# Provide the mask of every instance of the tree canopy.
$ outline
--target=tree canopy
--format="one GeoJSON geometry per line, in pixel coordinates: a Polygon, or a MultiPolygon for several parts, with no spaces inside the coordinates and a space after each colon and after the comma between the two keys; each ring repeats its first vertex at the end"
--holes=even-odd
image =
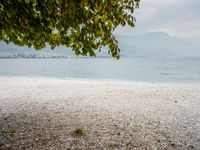
{"type": "Polygon", "coordinates": [[[136,19],[133,16],[134,10],[139,4],[139,0],[119,0],[121,1],[113,0],[0,0],[0,39],[8,43],[13,42],[15,45],[33,47],[37,50],[43,49],[46,45],[50,45],[52,49],[61,45],[72,48],[76,55],[80,55],[87,56],[85,55],[95,56],[96,50],[101,50],[101,46],[108,46],[109,50],[108,51],[113,57],[118,59],[120,56],[120,50],[116,39],[113,34],[113,31],[119,26],[125,26],[126,24],[133,27],[136,19]]]}

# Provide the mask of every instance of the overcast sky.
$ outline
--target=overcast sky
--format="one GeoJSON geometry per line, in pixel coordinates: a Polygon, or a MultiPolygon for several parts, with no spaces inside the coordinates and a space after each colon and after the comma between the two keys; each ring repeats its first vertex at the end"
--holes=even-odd
{"type": "Polygon", "coordinates": [[[196,42],[200,39],[200,0],[141,0],[140,7],[140,9],[135,10],[135,16],[137,20],[135,29],[134,30],[129,28],[120,29],[117,33],[118,34],[128,35],[132,34],[136,34],[145,32],[158,31],[163,31],[168,33],[169,35],[185,39],[196,42]]]}

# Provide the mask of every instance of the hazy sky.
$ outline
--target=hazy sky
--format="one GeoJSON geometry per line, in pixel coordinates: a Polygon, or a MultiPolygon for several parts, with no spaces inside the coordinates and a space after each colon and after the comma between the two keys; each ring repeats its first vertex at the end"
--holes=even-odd
{"type": "Polygon", "coordinates": [[[134,30],[129,28],[120,29],[117,33],[126,35],[129,34],[135,34],[143,32],[156,31],[162,31],[166,32],[172,36],[178,37],[192,41],[196,41],[200,40],[200,0],[141,0],[140,7],[140,9],[135,10],[135,16],[137,20],[136,24],[136,28],[134,30]]]}

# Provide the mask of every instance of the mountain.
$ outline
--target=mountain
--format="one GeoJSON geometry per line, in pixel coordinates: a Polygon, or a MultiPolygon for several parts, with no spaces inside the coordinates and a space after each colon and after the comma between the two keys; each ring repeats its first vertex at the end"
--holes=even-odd
{"type": "MultiPolygon", "coordinates": [[[[127,36],[116,36],[117,40],[118,39],[121,51],[121,56],[124,57],[200,57],[200,46],[198,46],[194,44],[187,41],[181,40],[181,39],[169,36],[167,33],[163,32],[148,32],[150,33],[139,34],[141,35],[127,36]]],[[[15,46],[14,44],[9,44],[8,46],[5,42],[0,42],[0,57],[12,56],[19,57],[43,57],[73,57],[75,56],[72,50],[63,46],[58,47],[53,50],[52,51],[50,47],[47,47],[39,51],[36,51],[32,48],[15,46]]],[[[101,53],[97,53],[98,58],[99,57],[110,57],[108,56],[106,48],[104,48],[101,53]]]]}
{"type": "Polygon", "coordinates": [[[143,34],[134,36],[129,36],[117,37],[117,39],[119,39],[120,46],[122,50],[122,55],[129,57],[136,56],[153,56],[158,57],[156,56],[163,57],[167,56],[174,57],[200,57],[200,47],[192,43],[173,37],[169,36],[167,33],[163,32],[151,32],[143,34]]]}
{"type": "Polygon", "coordinates": [[[37,51],[32,48],[29,48],[25,46],[23,47],[17,46],[11,43],[9,44],[4,43],[6,42],[0,42],[0,57],[8,56],[13,57],[31,57],[29,58],[36,57],[42,57],[40,58],[47,57],[64,57],[73,56],[73,51],[72,53],[71,49],[61,46],[56,48],[53,50],[48,46],[45,48],[41,50],[37,51]]]}

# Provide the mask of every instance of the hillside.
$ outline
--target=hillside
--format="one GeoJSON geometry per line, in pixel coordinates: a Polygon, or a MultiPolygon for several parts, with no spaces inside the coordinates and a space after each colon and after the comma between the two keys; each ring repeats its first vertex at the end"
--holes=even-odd
{"type": "MultiPolygon", "coordinates": [[[[124,57],[200,57],[200,46],[198,46],[192,43],[173,37],[169,36],[167,33],[163,32],[151,32],[147,33],[133,36],[116,36],[119,41],[121,50],[121,56],[124,57]]],[[[63,46],[58,47],[53,50],[52,51],[50,47],[46,47],[45,49],[38,51],[36,51],[32,48],[15,46],[14,44],[9,44],[8,46],[5,42],[0,42],[0,57],[13,56],[20,57],[24,57],[28,56],[33,57],[42,57],[40,58],[47,57],[73,57],[75,56],[71,49],[67,48],[63,46]]],[[[104,48],[101,53],[97,53],[98,58],[99,57],[110,57],[108,56],[106,48],[104,48]]]]}

